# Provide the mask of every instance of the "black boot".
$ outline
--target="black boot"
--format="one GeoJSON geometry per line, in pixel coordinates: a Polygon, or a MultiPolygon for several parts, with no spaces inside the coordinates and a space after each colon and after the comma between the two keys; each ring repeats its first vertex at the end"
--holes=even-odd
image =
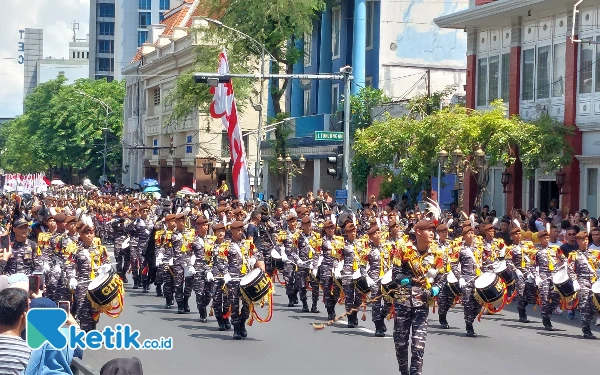
{"type": "Polygon", "coordinates": [[[134,282],[133,289],[139,289],[139,279],[138,277],[134,277],[133,280],[134,282]]]}
{"type": "Polygon", "coordinates": [[[247,336],[247,331],[245,326],[245,322],[241,322],[243,323],[240,323],[240,334],[242,338],[246,338],[247,336]]]}
{"type": "Polygon", "coordinates": [[[309,310],[308,305],[306,300],[305,300],[303,301],[302,302],[303,306],[302,308],[302,312],[309,312],[309,310]]]}
{"type": "Polygon", "coordinates": [[[383,322],[381,321],[375,321],[375,337],[385,337],[385,334],[383,330],[383,322]]]}
{"type": "Polygon", "coordinates": [[[205,323],[207,322],[207,314],[206,307],[198,307],[199,312],[200,316],[200,322],[205,323]]]}
{"type": "Polygon", "coordinates": [[[336,316],[335,315],[335,308],[327,308],[328,314],[328,320],[334,320],[336,316]]]}
{"type": "Polygon", "coordinates": [[[126,276],[126,272],[123,272],[119,273],[119,275],[121,278],[124,284],[127,284],[128,282],[128,280],[126,276]]]}
{"type": "Polygon", "coordinates": [[[177,302],[178,308],[178,314],[184,314],[185,312],[184,303],[182,300],[181,302],[177,302]]]}
{"type": "Polygon", "coordinates": [[[355,326],[354,319],[354,314],[355,314],[354,312],[347,315],[348,322],[347,324],[347,328],[355,328],[356,324],[355,326]]]}
{"type": "Polygon", "coordinates": [[[225,327],[224,319],[222,318],[217,318],[218,325],[218,329],[219,331],[223,331],[227,330],[226,325],[225,327]]]}
{"type": "Polygon", "coordinates": [[[440,314],[439,316],[439,320],[441,328],[444,329],[449,329],[450,327],[447,321],[447,317],[446,314],[440,314]]]}
{"type": "Polygon", "coordinates": [[[298,292],[295,292],[293,295],[293,300],[295,305],[299,303],[298,294],[298,292]]]}
{"type": "Polygon", "coordinates": [[[320,313],[320,311],[319,311],[317,306],[317,302],[313,302],[310,312],[313,313],[320,313]]]}
{"type": "Polygon", "coordinates": [[[230,330],[231,328],[232,327],[229,319],[224,319],[224,323],[226,330],[230,330]]]}
{"type": "Polygon", "coordinates": [[[233,339],[236,340],[241,340],[242,337],[240,331],[240,325],[238,324],[234,324],[234,328],[233,339]]]}
{"type": "Polygon", "coordinates": [[[526,311],[524,310],[519,310],[519,322],[524,323],[530,323],[530,320],[528,320],[526,311]]]}
{"type": "Polygon", "coordinates": [[[380,320],[380,322],[382,329],[384,333],[387,332],[387,328],[385,324],[385,320],[384,318],[380,320]]]}
{"type": "Polygon", "coordinates": [[[163,295],[162,288],[162,284],[156,284],[156,296],[158,297],[162,297],[163,295]]]}
{"type": "Polygon", "coordinates": [[[171,299],[166,299],[165,309],[166,307],[166,309],[170,309],[173,305],[173,300],[171,299]]]}
{"type": "Polygon", "coordinates": [[[552,325],[549,317],[545,317],[547,318],[543,318],[543,324],[546,331],[554,331],[556,330],[552,325]]]}
{"type": "Polygon", "coordinates": [[[473,323],[466,323],[467,338],[468,337],[477,337],[477,335],[474,330],[473,325],[473,323]]]}
{"type": "Polygon", "coordinates": [[[184,300],[184,310],[187,314],[188,313],[191,311],[189,305],[189,297],[186,297],[184,300]]]}
{"type": "Polygon", "coordinates": [[[294,307],[294,300],[292,295],[288,295],[288,299],[289,301],[287,306],[290,307],[294,307]]]}
{"type": "Polygon", "coordinates": [[[142,283],[143,293],[148,293],[149,291],[149,282],[147,280],[143,280],[142,283]]]}
{"type": "Polygon", "coordinates": [[[597,337],[593,334],[589,325],[588,326],[584,326],[582,329],[584,335],[584,339],[596,339],[597,337]]]}

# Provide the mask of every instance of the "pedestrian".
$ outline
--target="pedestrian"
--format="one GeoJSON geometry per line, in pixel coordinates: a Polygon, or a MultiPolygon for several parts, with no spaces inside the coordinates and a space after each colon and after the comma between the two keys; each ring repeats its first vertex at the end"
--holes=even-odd
{"type": "Polygon", "coordinates": [[[31,350],[21,336],[26,327],[26,315],[29,308],[29,297],[27,292],[20,288],[12,288],[10,287],[0,291],[0,374],[21,374],[25,369],[29,361],[31,350]]]}

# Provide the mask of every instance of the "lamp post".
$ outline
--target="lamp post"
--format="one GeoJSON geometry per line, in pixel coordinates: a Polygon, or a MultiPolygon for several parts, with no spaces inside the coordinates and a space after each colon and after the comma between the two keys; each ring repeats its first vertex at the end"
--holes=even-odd
{"type": "Polygon", "coordinates": [[[292,175],[305,169],[306,159],[301,154],[297,165],[293,163],[293,160],[288,153],[284,159],[280,154],[277,159],[277,167],[282,173],[285,169],[286,175],[286,186],[285,190],[286,192],[286,196],[291,194],[291,181],[292,175]]]}
{"type": "Polygon", "coordinates": [[[103,175],[101,178],[102,182],[107,180],[106,171],[107,147],[108,118],[112,111],[107,103],[86,93],[82,91],[77,91],[77,93],[99,103],[106,109],[105,127],[102,129],[104,133],[104,139],[103,162],[103,175]]]}
{"type": "Polygon", "coordinates": [[[458,146],[452,153],[452,169],[456,172],[458,188],[458,207],[461,212],[463,209],[463,189],[465,172],[470,168],[474,168],[478,174],[483,172],[485,168],[486,158],[485,153],[479,145],[471,160],[466,159],[462,151],[458,146]]]}
{"type": "Polygon", "coordinates": [[[441,207],[441,185],[442,171],[445,167],[448,157],[448,152],[444,150],[441,150],[438,154],[438,169],[437,190],[437,202],[441,207]]]}
{"type": "Polygon", "coordinates": [[[261,51],[261,64],[260,75],[261,73],[259,102],[258,106],[254,106],[254,108],[259,114],[257,143],[257,154],[255,166],[255,192],[258,192],[260,169],[260,148],[262,137],[263,116],[264,98],[263,100],[265,67],[265,55],[269,55],[271,60],[276,62],[277,60],[266,50],[265,46],[249,35],[239,30],[224,24],[220,21],[206,17],[203,19],[218,26],[232,31],[254,43],[261,51]]]}

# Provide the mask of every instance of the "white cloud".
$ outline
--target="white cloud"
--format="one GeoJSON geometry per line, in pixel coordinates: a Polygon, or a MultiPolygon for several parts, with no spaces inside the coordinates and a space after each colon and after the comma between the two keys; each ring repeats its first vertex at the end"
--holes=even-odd
{"type": "Polygon", "coordinates": [[[68,56],[68,44],[72,39],[73,34],[71,24],[75,22],[79,23],[79,31],[77,31],[77,38],[86,38],[89,30],[89,8],[90,0],[2,0],[2,12],[0,12],[0,22],[2,26],[3,36],[0,40],[0,117],[12,117],[22,113],[23,85],[23,65],[19,65],[17,61],[18,54],[19,30],[27,28],[39,28],[44,30],[44,57],[50,56],[59,58],[68,56]]]}

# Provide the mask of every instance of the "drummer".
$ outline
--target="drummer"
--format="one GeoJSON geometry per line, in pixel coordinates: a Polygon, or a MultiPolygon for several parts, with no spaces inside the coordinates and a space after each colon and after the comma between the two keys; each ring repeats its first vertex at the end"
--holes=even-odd
{"type": "Polygon", "coordinates": [[[535,305],[537,292],[535,282],[533,260],[535,260],[535,253],[536,249],[533,247],[531,242],[526,242],[522,241],[522,230],[518,227],[513,227],[510,232],[513,243],[511,250],[512,257],[510,264],[514,265],[517,277],[516,286],[518,294],[517,297],[517,307],[519,315],[519,322],[524,323],[529,323],[530,321],[527,316],[526,307],[529,303],[535,305]]]}
{"type": "Polygon", "coordinates": [[[324,292],[324,301],[327,311],[329,320],[335,319],[335,306],[340,296],[341,292],[339,286],[334,282],[332,271],[337,268],[339,260],[337,253],[333,246],[335,229],[335,224],[330,220],[326,220],[323,225],[323,227],[325,234],[323,238],[322,247],[323,260],[319,269],[319,279],[324,292]]]}
{"type": "Polygon", "coordinates": [[[535,283],[539,290],[539,294],[541,302],[541,313],[545,330],[550,331],[555,331],[551,323],[550,317],[560,301],[560,295],[555,291],[552,277],[556,272],[564,258],[560,252],[558,246],[549,246],[549,233],[545,230],[537,232],[537,236],[540,247],[535,257],[536,271],[535,283]]]}
{"type": "Polygon", "coordinates": [[[264,270],[264,264],[261,253],[254,247],[251,241],[243,241],[243,232],[244,222],[238,220],[231,223],[231,232],[232,238],[228,246],[221,246],[219,249],[218,261],[217,266],[223,274],[224,283],[228,285],[228,291],[229,301],[231,305],[231,321],[234,328],[233,339],[237,340],[247,337],[247,332],[245,326],[245,322],[249,317],[250,312],[248,302],[241,296],[240,285],[240,279],[248,273],[256,265],[264,270]],[[257,265],[258,261],[262,264],[257,265]]]}
{"type": "MultiPolygon", "coordinates": [[[[346,238],[341,261],[343,265],[341,270],[342,284],[344,289],[346,314],[348,318],[347,328],[353,328],[358,326],[358,309],[361,303],[361,294],[355,289],[353,281],[353,276],[356,272],[360,273],[359,266],[360,260],[360,256],[357,249],[358,241],[356,240],[357,230],[356,226],[351,222],[344,227],[346,238]]],[[[369,287],[373,286],[374,283],[372,279],[369,287]]]]}
{"type": "Polygon", "coordinates": [[[449,288],[447,281],[447,274],[451,269],[450,263],[451,263],[450,255],[452,249],[450,241],[448,239],[448,228],[446,224],[441,224],[436,227],[436,231],[438,235],[438,250],[440,253],[443,261],[438,270],[441,274],[441,282],[442,287],[437,299],[439,307],[438,313],[440,325],[442,329],[449,329],[450,327],[447,320],[447,313],[454,303],[454,297],[449,288]]]}
{"type": "Polygon", "coordinates": [[[372,302],[372,319],[375,326],[375,337],[384,337],[387,330],[385,323],[385,318],[388,314],[391,308],[391,302],[387,299],[382,298],[381,287],[381,279],[390,269],[391,258],[388,249],[391,247],[382,246],[381,235],[380,229],[376,224],[368,229],[368,234],[370,242],[369,247],[370,251],[368,255],[368,261],[369,267],[367,273],[367,283],[371,288],[370,298],[372,302]]]}
{"type": "Polygon", "coordinates": [[[78,225],[78,229],[80,235],[78,244],[71,243],[67,249],[70,255],[69,262],[71,264],[70,271],[70,279],[69,284],[70,288],[75,290],[75,317],[79,322],[81,329],[87,332],[95,329],[99,318],[99,312],[93,308],[90,301],[87,297],[88,289],[88,284],[87,282],[108,273],[112,270],[109,259],[109,256],[104,246],[94,243],[95,233],[94,227],[91,221],[88,217],[84,216],[78,225]]]}
{"type": "Polygon", "coordinates": [[[593,302],[594,295],[592,291],[592,286],[598,279],[596,271],[600,263],[598,259],[588,248],[589,241],[587,232],[581,231],[576,236],[579,249],[569,254],[568,263],[568,271],[573,283],[574,290],[578,293],[579,303],[579,307],[581,314],[581,321],[583,334],[585,339],[596,339],[596,337],[591,331],[591,323],[594,316],[597,312],[593,302]]]}

